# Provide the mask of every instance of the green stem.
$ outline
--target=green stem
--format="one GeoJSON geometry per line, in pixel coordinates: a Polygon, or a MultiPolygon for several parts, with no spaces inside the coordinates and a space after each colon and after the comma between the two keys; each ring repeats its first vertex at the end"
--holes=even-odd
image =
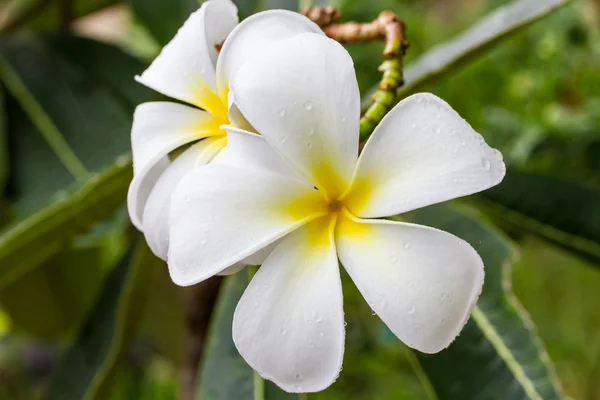
{"type": "Polygon", "coordinates": [[[393,107],[396,103],[397,92],[399,87],[404,83],[403,76],[403,64],[402,59],[405,52],[405,46],[401,43],[397,43],[398,50],[394,58],[385,60],[379,69],[383,74],[382,79],[376,91],[372,97],[372,103],[360,120],[360,141],[363,142],[367,140],[376,127],[393,107]]]}
{"type": "MultiPolygon", "coordinates": [[[[253,371],[253,400],[264,400],[265,396],[264,395],[265,391],[264,388],[265,384],[263,378],[255,371],[253,371]]],[[[247,266],[248,276],[249,283],[258,270],[258,266],[247,266]]]]}
{"type": "Polygon", "coordinates": [[[253,378],[254,392],[253,399],[256,400],[264,400],[265,396],[264,395],[264,381],[262,377],[255,371],[253,373],[253,378]]]}
{"type": "Polygon", "coordinates": [[[85,180],[90,175],[86,168],[76,155],[57,127],[31,92],[30,92],[17,73],[3,55],[0,54],[0,78],[10,92],[20,105],[65,167],[72,175],[77,180],[85,180]]]}

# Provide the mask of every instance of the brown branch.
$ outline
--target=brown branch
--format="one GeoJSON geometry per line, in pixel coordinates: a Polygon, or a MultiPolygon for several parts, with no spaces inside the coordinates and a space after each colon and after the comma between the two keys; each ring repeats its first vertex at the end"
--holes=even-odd
{"type": "Polygon", "coordinates": [[[377,91],[372,97],[372,105],[367,109],[360,122],[360,137],[362,141],[367,139],[379,123],[395,104],[397,90],[404,83],[403,76],[403,67],[402,60],[409,46],[405,36],[405,25],[397,15],[390,11],[384,11],[379,14],[378,18],[371,22],[365,23],[354,22],[334,23],[341,18],[341,12],[330,6],[316,6],[305,9],[300,12],[322,27],[327,36],[341,43],[374,41],[375,40],[385,40],[383,55],[384,62],[379,68],[383,75],[377,91]]]}
{"type": "Polygon", "coordinates": [[[329,5],[327,6],[312,6],[305,8],[300,11],[301,14],[307,17],[317,24],[319,27],[323,28],[339,21],[341,17],[341,11],[333,6],[329,5]]]}
{"type": "Polygon", "coordinates": [[[187,343],[184,364],[181,373],[181,400],[195,400],[199,373],[199,367],[203,357],[208,328],[211,317],[222,280],[222,276],[215,276],[192,287],[186,289],[186,309],[185,316],[187,331],[187,343]]]}

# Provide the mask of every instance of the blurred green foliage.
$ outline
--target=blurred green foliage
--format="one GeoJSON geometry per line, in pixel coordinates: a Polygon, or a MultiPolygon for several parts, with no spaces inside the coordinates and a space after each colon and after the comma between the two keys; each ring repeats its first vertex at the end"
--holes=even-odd
{"type": "MultiPolygon", "coordinates": [[[[6,63],[0,65],[0,277],[9,273],[11,281],[0,281],[0,399],[29,399],[49,392],[52,398],[95,398],[113,382],[110,399],[177,399],[185,341],[184,301],[187,293],[169,282],[167,272],[160,265],[136,293],[147,300],[144,313],[139,306],[118,308],[129,300],[125,278],[135,265],[127,260],[125,249],[135,241],[122,206],[129,175],[128,143],[131,115],[136,104],[159,97],[132,81],[198,5],[194,0],[76,0],[70,17],[80,17],[117,3],[113,11],[127,16],[112,28],[124,32],[109,45],[87,39],[55,34],[65,27],[64,1],[10,0],[0,4],[0,52],[6,63]],[[115,317],[129,310],[142,327],[135,340],[132,328],[115,317]],[[80,385],[98,375],[103,377],[92,392],[80,385]],[[66,144],[73,158],[66,161],[56,145],[66,144]],[[78,376],[70,397],[59,391],[78,376]],[[84,167],[83,177],[68,170],[79,163],[84,167]],[[133,345],[126,346],[115,338],[131,337],[133,345]],[[121,363],[112,363],[108,353],[117,355],[121,363]],[[31,34],[34,30],[52,31],[41,36],[31,34]],[[73,363],[58,363],[63,354],[73,363]],[[104,331],[107,337],[93,336],[104,331]]],[[[512,271],[512,286],[545,343],[567,395],[577,399],[600,399],[600,296],[600,223],[600,59],[600,1],[578,0],[525,29],[422,89],[441,95],[493,145],[501,150],[513,174],[491,193],[462,201],[457,210],[479,208],[490,221],[478,215],[447,227],[449,213],[429,208],[419,218],[466,237],[485,257],[496,235],[509,235],[520,256],[512,271]],[[485,228],[492,222],[506,233],[485,228]]],[[[343,275],[347,326],[344,371],[332,388],[309,397],[316,399],[447,399],[443,380],[460,371],[427,375],[428,364],[397,341],[371,311],[347,276],[343,275]]],[[[348,20],[370,21],[383,9],[392,9],[405,21],[411,46],[406,61],[408,66],[431,48],[452,38],[510,0],[333,0],[348,20]]],[[[226,377],[242,379],[225,388],[251,387],[251,376],[227,337],[232,305],[243,289],[244,273],[229,279],[220,295],[199,380],[201,398],[232,398],[211,389],[226,377]],[[241,367],[239,376],[224,376],[241,367]]],[[[379,81],[382,43],[346,45],[354,60],[361,91],[366,94],[379,81]]],[[[296,8],[296,0],[237,0],[242,18],[266,8],[296,8]]],[[[504,397],[496,392],[460,399],[522,398],[522,387],[504,397]]],[[[452,351],[477,334],[473,320],[452,351]]],[[[286,398],[269,386],[266,398],[286,398]]],[[[493,279],[499,290],[511,275],[493,279]]],[[[494,272],[510,273],[510,263],[494,272]]],[[[537,359],[537,351],[519,353],[537,359]]],[[[433,367],[454,368],[442,362],[433,367]]]]}

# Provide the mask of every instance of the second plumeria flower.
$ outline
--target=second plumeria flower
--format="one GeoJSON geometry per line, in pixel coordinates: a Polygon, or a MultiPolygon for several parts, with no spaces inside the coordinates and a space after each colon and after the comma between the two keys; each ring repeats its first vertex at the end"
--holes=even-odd
{"type": "Polygon", "coordinates": [[[499,152],[491,148],[447,103],[430,94],[416,94],[399,103],[378,126],[359,156],[360,97],[352,61],[341,45],[325,37],[308,33],[274,44],[263,56],[244,65],[234,76],[231,87],[240,110],[261,136],[230,127],[230,145],[211,165],[193,172],[181,181],[173,196],[169,266],[174,282],[188,286],[212,276],[270,244],[277,245],[252,280],[238,304],[233,321],[233,339],[242,356],[258,373],[290,392],[311,392],[325,389],[337,378],[342,366],[345,330],[339,260],[375,313],[376,312],[396,336],[411,347],[430,354],[446,348],[463,328],[482,289],[484,274],[482,259],[468,243],[440,229],[381,219],[486,189],[501,182],[506,170],[499,152]]]}
{"type": "Polygon", "coordinates": [[[143,231],[153,253],[166,260],[169,243],[169,212],[171,195],[175,186],[186,173],[211,161],[227,144],[226,133],[220,126],[227,124],[247,129],[252,129],[230,100],[229,78],[244,63],[275,42],[305,32],[323,33],[318,26],[299,14],[287,11],[277,10],[255,14],[238,25],[237,8],[230,0],[211,0],[205,2],[199,10],[192,14],[172,40],[142,75],[135,78],[141,83],[163,94],[190,105],[171,102],[153,102],[140,105],[135,112],[132,130],[132,144],[134,175],[128,194],[128,210],[134,226],[143,231]],[[195,142],[171,163],[172,151],[195,142]]]}

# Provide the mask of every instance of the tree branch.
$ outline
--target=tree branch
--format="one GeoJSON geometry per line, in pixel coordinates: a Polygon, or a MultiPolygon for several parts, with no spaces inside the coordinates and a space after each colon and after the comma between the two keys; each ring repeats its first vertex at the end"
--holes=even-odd
{"type": "Polygon", "coordinates": [[[341,43],[356,42],[364,42],[378,40],[385,40],[383,55],[384,62],[379,68],[383,75],[377,90],[372,97],[372,103],[360,120],[360,141],[365,141],[383,118],[395,104],[397,90],[404,83],[403,74],[403,58],[409,46],[405,36],[406,26],[397,15],[390,11],[384,11],[379,14],[378,18],[371,22],[361,23],[353,21],[344,23],[336,23],[341,17],[341,12],[331,6],[316,6],[303,9],[301,13],[322,27],[327,36],[341,43]]]}

